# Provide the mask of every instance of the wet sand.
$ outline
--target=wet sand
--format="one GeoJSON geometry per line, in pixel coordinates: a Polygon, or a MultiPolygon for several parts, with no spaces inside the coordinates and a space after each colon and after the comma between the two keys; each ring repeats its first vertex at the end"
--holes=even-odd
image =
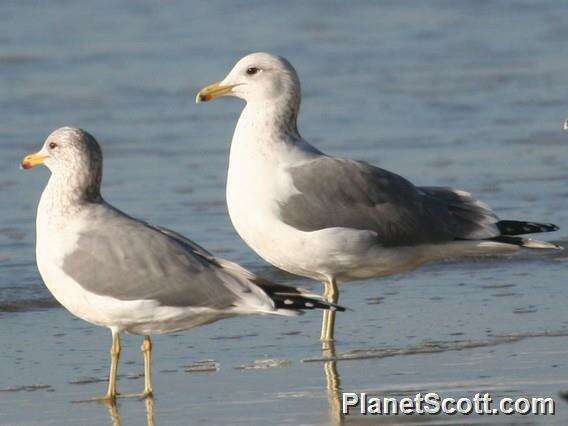
{"type": "MultiPolygon", "coordinates": [[[[344,304],[357,307],[374,298],[377,293],[384,294],[384,300],[340,317],[335,353],[322,353],[316,339],[320,316],[308,313],[297,320],[291,319],[251,317],[222,322],[190,332],[155,337],[155,398],[153,402],[153,413],[156,424],[206,420],[211,423],[264,424],[270,420],[278,424],[327,424],[329,419],[338,416],[339,390],[389,396],[402,396],[431,391],[452,397],[472,396],[478,392],[489,392],[493,397],[552,396],[556,398],[558,414],[553,418],[560,424],[567,419],[566,408],[558,393],[568,388],[567,340],[568,325],[564,317],[543,321],[543,314],[563,303],[568,292],[539,291],[542,302],[536,302],[536,282],[519,285],[514,278],[501,284],[517,296],[503,296],[487,278],[457,286],[445,276],[468,271],[470,275],[494,274],[504,267],[499,262],[480,259],[468,265],[440,265],[406,277],[408,282],[377,282],[375,286],[354,284],[344,287],[344,304]],[[520,313],[529,300],[533,302],[533,311],[520,313]]],[[[96,403],[73,403],[104,393],[110,334],[104,330],[74,319],[62,308],[34,312],[2,314],[2,342],[10,342],[3,347],[0,371],[0,411],[3,424],[20,424],[23,418],[29,423],[75,424],[89,418],[89,424],[105,424],[111,421],[107,408],[96,403]]],[[[139,337],[129,336],[123,341],[125,350],[120,369],[120,389],[124,392],[137,392],[143,386],[139,337]]],[[[120,399],[117,411],[126,424],[140,424],[146,420],[145,404],[139,400],[120,399]]],[[[531,256],[518,263],[517,273],[527,273],[544,262],[564,266],[562,257],[531,256]]],[[[463,422],[454,417],[436,419],[413,416],[396,420],[410,423],[426,421],[463,422]]],[[[351,414],[346,422],[371,421],[351,414]]],[[[510,418],[501,416],[490,421],[511,422],[510,418]]],[[[518,418],[533,424],[534,419],[518,418]]]]}

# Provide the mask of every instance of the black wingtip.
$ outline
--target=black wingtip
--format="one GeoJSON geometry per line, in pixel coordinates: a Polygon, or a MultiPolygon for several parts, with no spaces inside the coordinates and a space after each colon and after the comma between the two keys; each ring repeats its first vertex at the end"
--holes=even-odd
{"type": "Polygon", "coordinates": [[[559,228],[557,225],[549,223],[541,223],[522,221],[502,220],[497,223],[497,226],[502,235],[512,236],[513,235],[520,235],[537,233],[552,232],[559,230],[559,228]]]}
{"type": "Polygon", "coordinates": [[[346,311],[346,308],[340,305],[330,303],[324,300],[299,294],[280,294],[276,293],[271,296],[277,309],[300,310],[311,310],[318,309],[341,312],[346,311]]]}
{"type": "Polygon", "coordinates": [[[336,304],[328,303],[328,309],[332,311],[343,312],[344,312],[349,309],[347,308],[336,304]]]}

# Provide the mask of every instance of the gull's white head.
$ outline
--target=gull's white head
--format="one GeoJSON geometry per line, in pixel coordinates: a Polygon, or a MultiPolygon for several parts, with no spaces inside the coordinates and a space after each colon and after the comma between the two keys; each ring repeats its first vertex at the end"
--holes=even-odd
{"type": "Polygon", "coordinates": [[[102,175],[102,154],[100,146],[93,136],[81,129],[70,127],[62,127],[51,133],[45,141],[40,151],[25,157],[20,164],[23,169],[30,169],[39,165],[44,165],[49,168],[53,175],[64,178],[64,182],[76,190],[98,193],[102,175]]]}
{"type": "Polygon", "coordinates": [[[282,102],[299,104],[301,91],[298,76],[292,65],[284,58],[266,53],[252,53],[239,60],[226,77],[221,81],[210,85],[201,90],[197,95],[196,103],[209,101],[222,96],[231,96],[240,98],[249,103],[263,102],[278,103],[282,102]]]}

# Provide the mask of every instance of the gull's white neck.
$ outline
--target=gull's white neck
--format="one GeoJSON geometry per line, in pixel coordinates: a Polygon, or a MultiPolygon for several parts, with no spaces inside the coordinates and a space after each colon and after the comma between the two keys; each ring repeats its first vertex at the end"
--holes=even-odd
{"type": "Polygon", "coordinates": [[[69,219],[79,212],[89,203],[103,201],[97,188],[95,189],[85,190],[80,176],[73,176],[52,174],[42,194],[38,207],[36,223],[38,236],[48,228],[53,229],[62,230],[69,219]]]}
{"type": "Polygon", "coordinates": [[[229,180],[236,168],[241,169],[245,163],[260,167],[259,161],[266,166],[275,166],[305,158],[310,158],[321,153],[302,139],[297,128],[297,117],[299,109],[299,101],[283,99],[279,102],[259,102],[247,103],[240,116],[233,136],[230,153],[229,168],[229,180]]]}
{"type": "Polygon", "coordinates": [[[297,129],[297,106],[293,104],[282,102],[277,103],[265,102],[255,102],[253,103],[248,103],[243,110],[237,124],[233,138],[233,142],[245,140],[256,143],[257,145],[266,144],[271,144],[272,149],[277,148],[278,145],[289,145],[294,143],[301,139],[297,129]]]}

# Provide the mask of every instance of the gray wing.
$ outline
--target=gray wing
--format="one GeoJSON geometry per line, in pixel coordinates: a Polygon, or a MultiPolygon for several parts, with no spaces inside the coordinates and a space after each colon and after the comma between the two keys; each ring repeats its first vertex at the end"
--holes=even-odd
{"type": "Polygon", "coordinates": [[[398,246],[425,243],[437,243],[459,239],[484,239],[500,235],[495,223],[499,220],[488,206],[473,199],[468,193],[447,188],[433,187],[417,187],[402,177],[364,162],[323,156],[287,170],[297,191],[279,203],[279,215],[284,222],[302,231],[312,231],[334,227],[340,227],[375,231],[380,242],[386,246],[398,246]]]}
{"type": "Polygon", "coordinates": [[[102,204],[90,208],[83,222],[75,250],[64,258],[63,271],[89,292],[122,300],[154,300],[165,306],[204,307],[220,309],[236,306],[243,300],[257,299],[259,307],[273,304],[263,291],[250,281],[250,276],[240,270],[225,267],[207,251],[183,236],[167,229],[148,225],[106,205],[102,204]]]}
{"type": "Polygon", "coordinates": [[[149,227],[154,229],[176,240],[182,244],[188,246],[189,249],[199,255],[210,259],[214,259],[214,255],[210,252],[204,248],[193,241],[182,235],[174,231],[167,228],[156,225],[144,223],[149,227]]]}

